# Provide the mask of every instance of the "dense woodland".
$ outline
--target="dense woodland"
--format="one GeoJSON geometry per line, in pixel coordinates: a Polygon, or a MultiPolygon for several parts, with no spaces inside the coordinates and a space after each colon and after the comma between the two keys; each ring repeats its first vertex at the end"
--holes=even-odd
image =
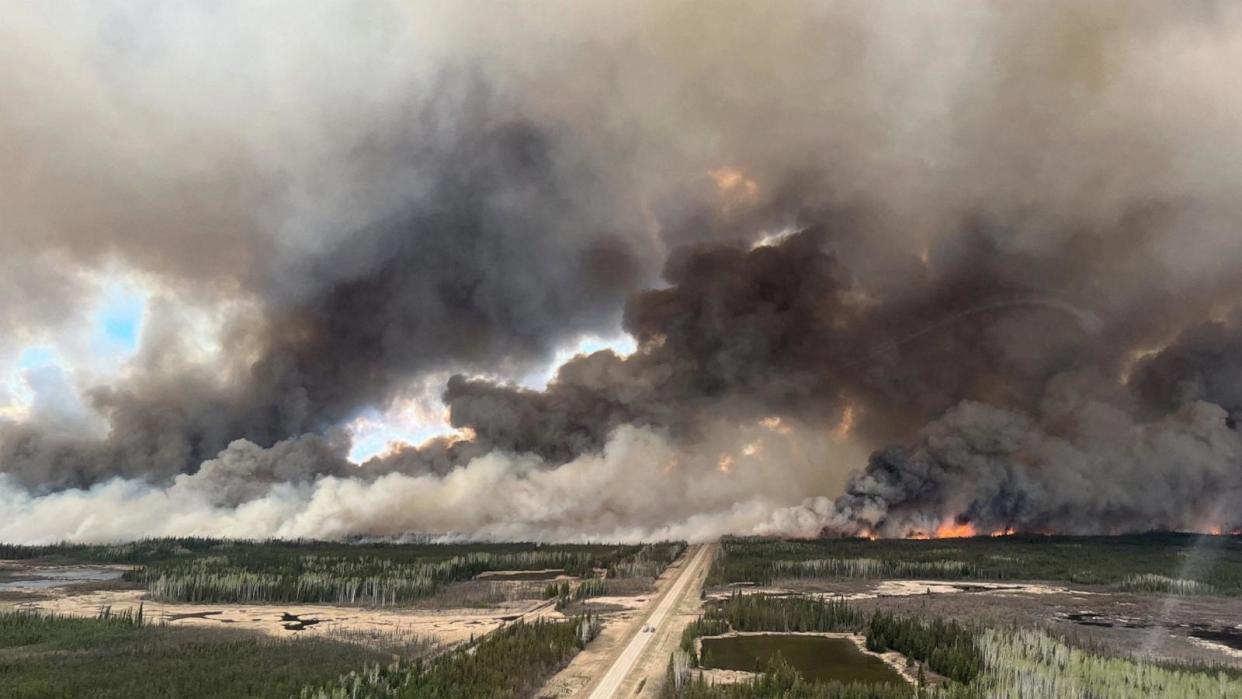
{"type": "Polygon", "coordinates": [[[530,623],[511,624],[468,646],[426,661],[418,660],[411,664],[397,662],[387,665],[368,665],[360,671],[351,672],[321,686],[303,689],[301,699],[407,698],[430,699],[474,699],[478,697],[513,699],[530,696],[553,674],[560,669],[600,631],[599,619],[591,615],[582,615],[563,622],[540,620],[530,623]]]}
{"type": "Polygon", "coordinates": [[[386,655],[359,645],[313,638],[268,639],[230,630],[150,625],[136,609],[103,613],[97,618],[72,618],[25,611],[0,611],[0,696],[13,699],[75,698],[120,699],[157,696],[190,699],[227,696],[284,699],[295,695],[308,683],[323,683],[364,664],[382,661],[386,655]]]}
{"type": "Polygon", "coordinates": [[[891,650],[899,652],[908,658],[923,662],[933,671],[962,683],[969,683],[982,671],[983,659],[975,640],[976,630],[958,623],[937,618],[928,620],[893,616],[878,611],[869,620],[865,631],[867,648],[874,652],[883,653],[891,650]]]}
{"type": "Polygon", "coordinates": [[[479,697],[516,698],[529,696],[597,634],[601,625],[594,615],[582,615],[569,620],[514,623],[465,646],[441,654],[390,662],[385,654],[357,645],[313,638],[269,639],[224,630],[155,625],[135,610],[103,611],[97,618],[74,618],[31,612],[0,612],[0,695],[20,699],[95,697],[113,699],[154,696],[196,699],[203,697],[254,697],[332,699],[351,697],[400,697],[472,699],[479,697]]]}

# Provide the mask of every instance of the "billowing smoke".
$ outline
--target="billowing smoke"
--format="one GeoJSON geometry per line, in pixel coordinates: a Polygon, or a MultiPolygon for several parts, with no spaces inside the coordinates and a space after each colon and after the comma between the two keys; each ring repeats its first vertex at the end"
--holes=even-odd
{"type": "Polygon", "coordinates": [[[943,527],[1082,532],[1242,525],[1237,427],[1242,415],[1242,240],[1239,208],[1242,92],[1227,69],[1242,57],[1242,11],[1228,3],[1102,2],[896,6],[857,2],[793,3],[779,10],[713,3],[567,4],[551,12],[445,3],[216,4],[46,3],[2,8],[0,148],[14,165],[0,172],[0,358],[84,322],[102,276],[137,278],[152,295],[139,347],[118,373],[75,368],[72,381],[28,373],[39,399],[22,415],[0,421],[0,539],[119,538],[158,534],[338,536],[416,531],[496,538],[709,537],[732,531],[905,535],[943,527]],[[363,412],[400,402],[432,377],[455,373],[442,392],[453,434],[351,464],[346,426],[363,412]],[[620,330],[634,338],[635,352],[601,351],[567,360],[543,390],[512,383],[581,335],[620,330]]]}

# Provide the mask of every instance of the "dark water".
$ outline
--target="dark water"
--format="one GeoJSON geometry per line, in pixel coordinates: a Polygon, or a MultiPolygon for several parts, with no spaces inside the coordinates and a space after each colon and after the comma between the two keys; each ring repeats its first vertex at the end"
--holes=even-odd
{"type": "Polygon", "coordinates": [[[0,582],[0,590],[35,589],[47,589],[56,588],[75,583],[108,581],[119,579],[123,573],[117,570],[87,567],[66,566],[62,567],[34,568],[15,571],[13,576],[19,579],[0,582]]]}
{"type": "Polygon", "coordinates": [[[904,683],[904,679],[883,661],[860,651],[850,639],[788,634],[765,634],[703,639],[702,655],[704,667],[748,671],[764,671],[771,657],[778,652],[807,679],[823,681],[886,683],[904,683]]]}
{"type": "Polygon", "coordinates": [[[498,581],[551,581],[565,574],[563,568],[554,570],[530,571],[493,571],[480,574],[476,576],[475,580],[498,581]]]}

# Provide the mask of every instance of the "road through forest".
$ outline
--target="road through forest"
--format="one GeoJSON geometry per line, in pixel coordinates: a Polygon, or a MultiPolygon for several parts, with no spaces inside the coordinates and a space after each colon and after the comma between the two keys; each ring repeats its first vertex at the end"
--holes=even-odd
{"type": "MultiPolygon", "coordinates": [[[[636,633],[625,646],[589,694],[589,699],[610,699],[619,695],[618,690],[627,685],[636,667],[642,668],[651,664],[644,661],[644,652],[651,652],[652,640],[665,631],[665,627],[675,615],[669,613],[675,608],[680,606],[690,592],[700,590],[702,580],[712,559],[714,544],[693,546],[686,554],[686,559],[677,578],[670,583],[666,592],[653,606],[649,614],[640,624],[636,633]]],[[[662,663],[667,663],[668,659],[664,658],[662,663]]]]}

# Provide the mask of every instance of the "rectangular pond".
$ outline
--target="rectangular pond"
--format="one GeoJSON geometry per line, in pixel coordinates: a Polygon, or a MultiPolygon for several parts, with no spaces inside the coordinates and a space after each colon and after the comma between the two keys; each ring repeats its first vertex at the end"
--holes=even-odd
{"type": "Polygon", "coordinates": [[[863,652],[850,639],[808,635],[774,633],[710,638],[702,639],[702,658],[704,667],[710,668],[760,672],[766,669],[772,657],[778,653],[808,680],[897,684],[906,682],[897,672],[881,659],[863,652]]]}

